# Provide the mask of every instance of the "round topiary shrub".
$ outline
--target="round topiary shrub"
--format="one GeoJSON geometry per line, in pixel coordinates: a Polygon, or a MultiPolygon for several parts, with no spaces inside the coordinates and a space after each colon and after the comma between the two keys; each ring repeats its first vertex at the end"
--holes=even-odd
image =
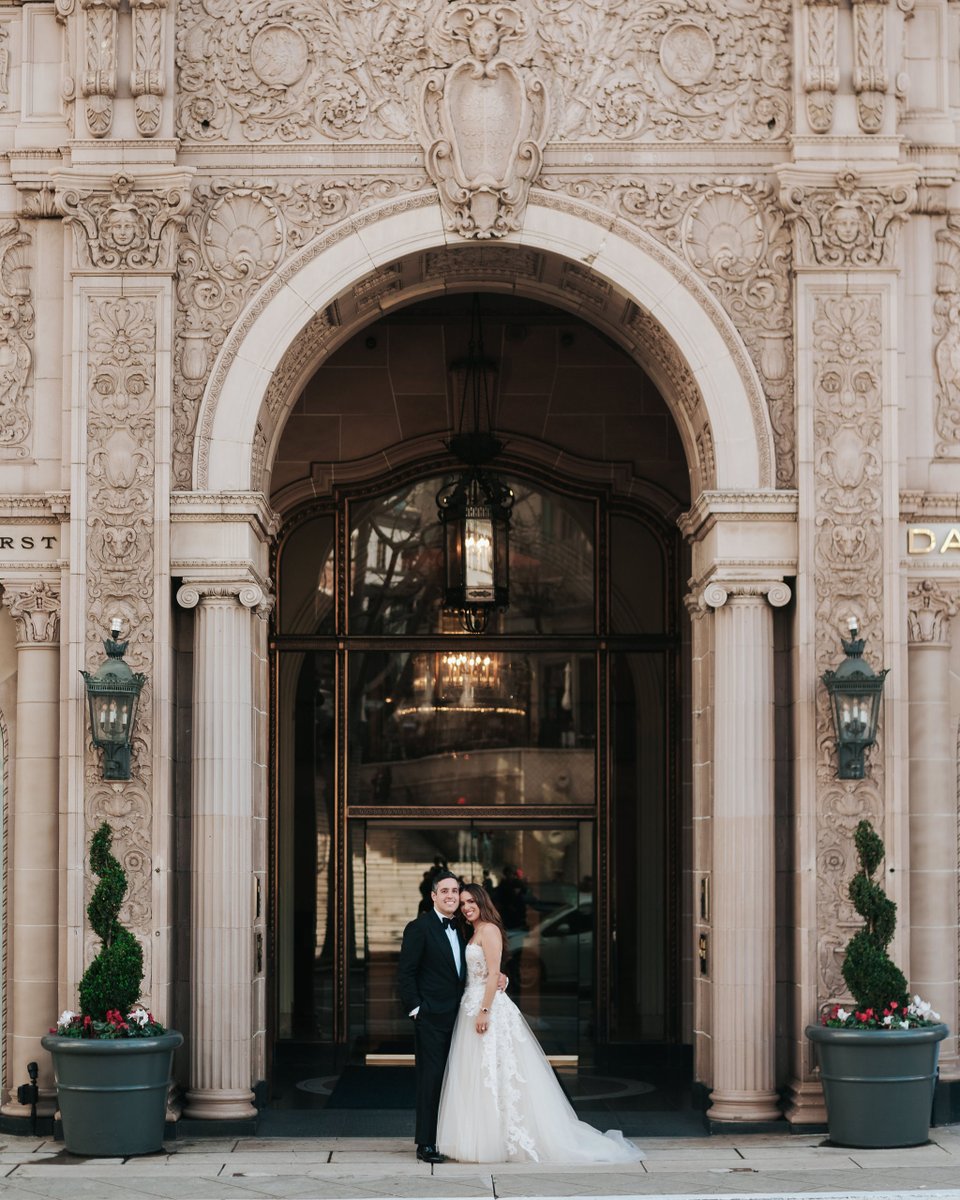
{"type": "Polygon", "coordinates": [[[868,820],[861,820],[857,827],[854,837],[860,868],[849,883],[849,896],[865,925],[849,940],[841,973],[861,1013],[871,1008],[876,1015],[895,1007],[902,1011],[909,1002],[907,979],[886,953],[896,928],[896,905],[872,877],[884,857],[884,844],[868,820]]]}
{"type": "Polygon", "coordinates": [[[87,914],[93,929],[101,941],[101,948],[88,967],[79,983],[79,998],[82,1017],[105,1022],[108,1012],[128,1013],[138,1001],[143,977],[143,957],[142,948],[132,933],[119,923],[119,913],[127,888],[127,878],[118,860],[111,854],[112,832],[108,823],[104,821],[91,838],[89,861],[91,869],[100,879],[87,907],[87,914]]]}

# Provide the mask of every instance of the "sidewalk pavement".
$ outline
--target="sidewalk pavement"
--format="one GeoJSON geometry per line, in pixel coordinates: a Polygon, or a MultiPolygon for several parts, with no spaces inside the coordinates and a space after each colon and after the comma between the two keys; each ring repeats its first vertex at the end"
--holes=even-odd
{"type": "Polygon", "coordinates": [[[823,1135],[734,1135],[642,1139],[645,1161],[629,1166],[558,1167],[529,1164],[444,1164],[433,1167],[416,1162],[412,1142],[395,1138],[238,1139],[175,1140],[155,1155],[126,1159],[93,1159],[70,1156],[58,1142],[40,1138],[0,1136],[0,1200],[70,1200],[89,1196],[101,1200],[286,1200],[376,1200],[393,1197],[447,1200],[583,1197],[724,1197],[836,1197],[871,1200],[908,1196],[932,1200],[960,1200],[960,1126],[935,1128],[927,1145],[908,1149],[863,1151],[827,1146],[823,1135]]]}

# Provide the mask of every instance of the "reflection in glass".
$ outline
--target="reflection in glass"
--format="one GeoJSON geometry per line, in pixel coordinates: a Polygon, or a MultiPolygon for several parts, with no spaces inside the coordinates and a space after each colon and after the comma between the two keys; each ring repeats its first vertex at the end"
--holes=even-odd
{"type": "MultiPolygon", "coordinates": [[[[437,516],[436,494],[448,479],[438,476],[373,500],[351,505],[349,631],[355,635],[408,635],[444,632],[442,529],[437,516]]],[[[546,634],[593,633],[595,625],[594,584],[594,503],[560,495],[524,481],[504,478],[517,497],[511,516],[509,557],[510,605],[487,629],[492,632],[546,634]]],[[[489,521],[474,519],[473,544],[467,562],[470,586],[483,592],[493,586],[495,573],[491,552],[489,521]]]]}
{"type": "Polygon", "coordinates": [[[327,635],[334,633],[335,568],[334,557],[334,521],[332,516],[321,516],[305,522],[286,539],[281,554],[279,572],[279,631],[284,634],[327,635]]]}
{"type": "Polygon", "coordinates": [[[593,654],[535,653],[455,649],[449,651],[355,652],[350,655],[350,705],[355,718],[350,725],[351,768],[348,799],[352,805],[382,804],[464,806],[517,804],[593,804],[595,793],[595,750],[596,704],[595,663],[593,654]]]}
{"type": "Polygon", "coordinates": [[[289,653],[281,656],[278,683],[278,824],[278,1012],[280,1036],[331,1036],[333,1017],[333,897],[330,889],[334,792],[334,656],[328,653],[289,653]]]}
{"type": "Polygon", "coordinates": [[[666,632],[664,566],[663,546],[646,525],[630,516],[615,514],[610,517],[610,569],[611,577],[610,630],[616,634],[653,634],[666,632]]]}
{"type": "Polygon", "coordinates": [[[465,881],[480,883],[489,891],[506,925],[510,992],[536,1031],[547,1053],[580,1054],[583,1066],[590,1051],[593,980],[593,827],[591,822],[559,822],[550,826],[501,826],[485,823],[415,828],[380,820],[351,823],[351,856],[353,864],[353,938],[357,951],[350,974],[363,1004],[351,1005],[352,1033],[365,1034],[367,1050],[406,1048],[411,1040],[410,1023],[397,1002],[395,972],[403,926],[421,912],[430,911],[430,880],[437,867],[448,867],[465,881]]]}

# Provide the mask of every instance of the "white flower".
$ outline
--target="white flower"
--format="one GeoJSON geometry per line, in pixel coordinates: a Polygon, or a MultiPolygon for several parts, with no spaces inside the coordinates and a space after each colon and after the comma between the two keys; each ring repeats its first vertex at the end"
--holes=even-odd
{"type": "Polygon", "coordinates": [[[142,1027],[148,1023],[149,1019],[149,1013],[143,1008],[137,1005],[128,1015],[128,1020],[135,1022],[142,1027]]]}
{"type": "Polygon", "coordinates": [[[932,1010],[931,1004],[921,999],[918,995],[914,995],[913,1001],[908,1007],[907,1012],[922,1020],[940,1021],[940,1014],[932,1010]]]}
{"type": "Polygon", "coordinates": [[[69,1026],[77,1015],[76,1013],[70,1010],[64,1010],[59,1017],[57,1021],[57,1027],[69,1026]]]}
{"type": "Polygon", "coordinates": [[[836,1019],[843,1021],[847,1020],[850,1014],[843,1008],[839,1007],[836,1013],[836,1019]]]}
{"type": "Polygon", "coordinates": [[[910,1022],[907,1020],[902,1020],[900,1023],[901,1028],[906,1029],[910,1029],[910,1022]]]}
{"type": "Polygon", "coordinates": [[[882,1024],[889,1027],[892,1023],[893,1018],[891,1014],[887,1014],[883,1019],[882,1024]]]}

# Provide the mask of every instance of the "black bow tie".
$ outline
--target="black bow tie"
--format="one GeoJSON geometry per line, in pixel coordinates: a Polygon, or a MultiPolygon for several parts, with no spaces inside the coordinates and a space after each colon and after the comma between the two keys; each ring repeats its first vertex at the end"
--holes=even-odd
{"type": "Polygon", "coordinates": [[[453,919],[447,918],[441,918],[442,925],[444,929],[455,929],[455,923],[453,919]]]}

